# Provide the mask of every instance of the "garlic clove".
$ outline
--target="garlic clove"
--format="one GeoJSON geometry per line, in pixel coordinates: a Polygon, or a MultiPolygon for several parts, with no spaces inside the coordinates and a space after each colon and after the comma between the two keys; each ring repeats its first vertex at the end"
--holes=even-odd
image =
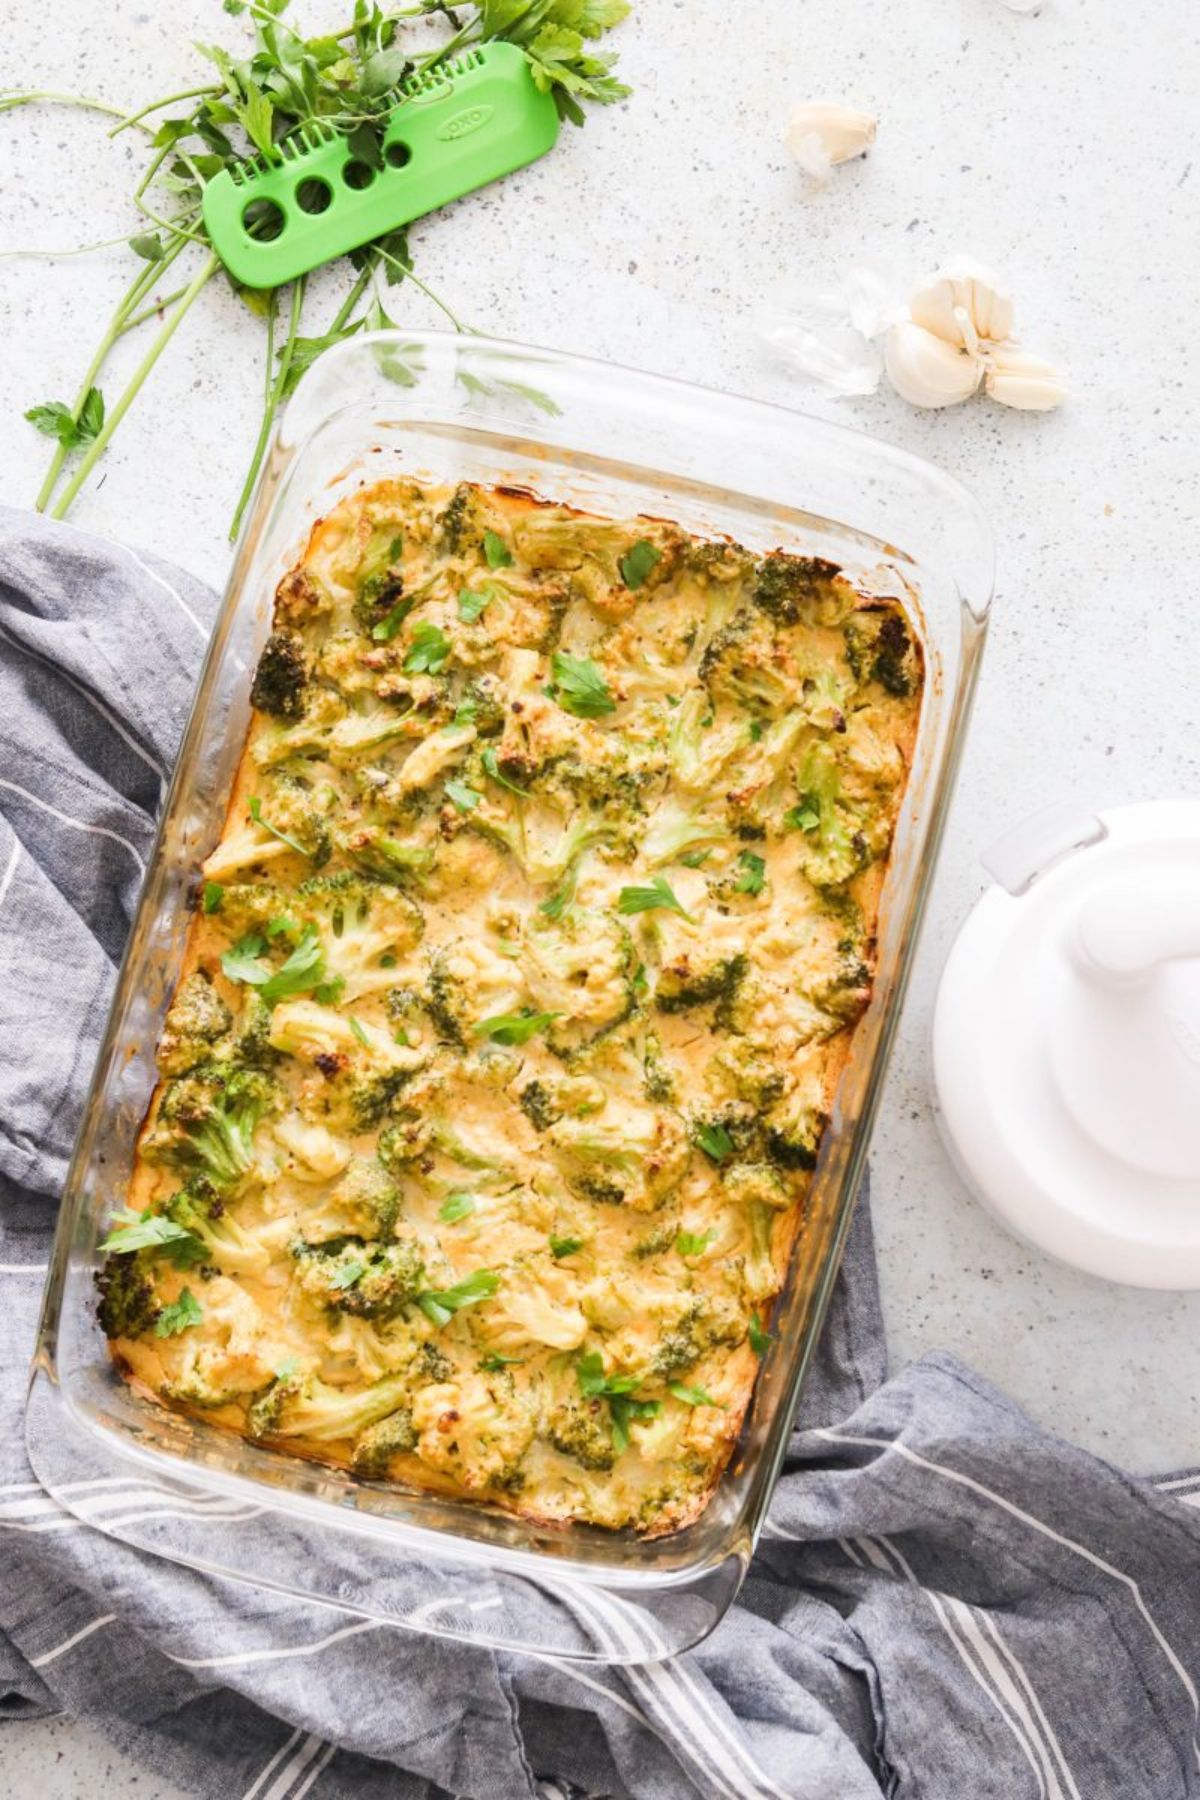
{"type": "Polygon", "coordinates": [[[985,390],[989,397],[1003,404],[1023,410],[1048,411],[1057,407],[1066,399],[1068,391],[1063,374],[1045,359],[1011,346],[1002,346],[992,354],[985,376],[985,390]]]}
{"type": "Polygon", "coordinates": [[[831,167],[864,155],[874,142],[877,126],[875,118],[868,113],[833,102],[812,102],[795,107],[784,130],[784,142],[796,162],[815,182],[826,179],[831,167]]]}
{"type": "Polygon", "coordinates": [[[885,345],[885,366],[890,381],[902,398],[914,405],[927,408],[945,407],[968,399],[978,389],[983,367],[977,358],[911,321],[903,321],[890,328],[885,345]]]}
{"type": "Polygon", "coordinates": [[[968,259],[958,259],[946,265],[913,293],[909,308],[912,321],[949,344],[974,354],[981,348],[1010,338],[1014,321],[1013,299],[1001,289],[994,274],[968,259]]]}

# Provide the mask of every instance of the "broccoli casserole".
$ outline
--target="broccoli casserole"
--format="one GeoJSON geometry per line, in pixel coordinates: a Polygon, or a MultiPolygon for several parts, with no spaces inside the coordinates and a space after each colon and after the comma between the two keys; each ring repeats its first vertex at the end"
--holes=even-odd
{"type": "Polygon", "coordinates": [[[356,493],[316,526],[303,559],[282,581],[251,695],[254,710],[223,837],[202,868],[186,962],[158,1046],[160,1082],[142,1133],[127,1206],[107,1236],[98,1310],[120,1371],[142,1390],[273,1448],[351,1468],[362,1477],[481,1500],[539,1521],[577,1521],[659,1535],[701,1511],[737,1439],[855,1023],[870,997],[878,896],[918,724],[922,654],[898,601],[861,590],[832,562],[698,538],[657,519],[612,522],[512,490],[388,481],[356,493]]]}

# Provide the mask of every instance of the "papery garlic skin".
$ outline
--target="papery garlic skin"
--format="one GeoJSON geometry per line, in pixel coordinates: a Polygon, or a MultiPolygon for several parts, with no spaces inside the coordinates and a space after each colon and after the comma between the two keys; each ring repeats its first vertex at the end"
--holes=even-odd
{"type": "Polygon", "coordinates": [[[795,372],[838,396],[858,396],[876,392],[883,371],[882,336],[891,324],[904,316],[903,289],[898,277],[883,265],[862,259],[821,282],[795,280],[781,285],[767,300],[756,319],[758,335],[766,345],[795,372]]]}
{"type": "Polygon", "coordinates": [[[868,113],[833,102],[813,102],[800,105],[793,110],[784,131],[784,141],[793,158],[813,181],[824,181],[832,167],[864,155],[876,140],[877,120],[868,113]]]}
{"type": "Polygon", "coordinates": [[[925,408],[940,408],[958,403],[970,397],[978,388],[983,370],[982,363],[974,356],[957,348],[939,336],[910,320],[893,325],[888,334],[885,347],[885,366],[890,381],[898,393],[911,404],[925,408]]]}
{"type": "Polygon", "coordinates": [[[1046,411],[1055,409],[1066,399],[1068,391],[1063,374],[1045,359],[1011,346],[1003,346],[991,354],[985,376],[985,391],[989,397],[1005,405],[1021,410],[1046,411]]]}
{"type": "Polygon", "coordinates": [[[967,259],[955,259],[914,291],[908,307],[913,322],[947,343],[974,355],[1011,337],[1014,321],[1014,303],[989,270],[967,259]]]}

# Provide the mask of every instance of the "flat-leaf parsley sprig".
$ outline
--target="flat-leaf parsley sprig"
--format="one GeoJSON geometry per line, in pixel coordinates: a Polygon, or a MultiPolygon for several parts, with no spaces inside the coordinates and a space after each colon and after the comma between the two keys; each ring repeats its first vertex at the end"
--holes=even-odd
{"type": "MultiPolygon", "coordinates": [[[[132,200],[143,218],[126,241],[139,266],[105,329],[72,401],[44,400],[30,406],[25,417],[56,444],[35,506],[64,518],[159,359],[208,282],[222,270],[202,221],[203,185],[224,169],[256,154],[274,161],[285,138],[314,121],[345,132],[355,156],[377,168],[382,160],[382,129],[403,81],[475,45],[503,39],[522,49],[538,88],[553,95],[560,116],[581,126],[587,104],[611,104],[630,92],[613,73],[616,57],[596,44],[628,14],[632,0],[423,0],[387,11],[374,0],[354,0],[352,21],[330,34],[305,37],[283,19],[290,0],[224,0],[224,13],[241,18],[251,40],[234,51],[212,42],[195,46],[212,71],[208,79],[123,113],[104,101],[46,90],[0,93],[0,113],[31,103],[77,106],[116,118],[109,135],[137,132],[148,154],[132,200]],[[107,401],[100,383],[122,338],[155,324],[157,328],[123,389],[107,401]],[[174,284],[165,281],[178,259],[188,257],[188,277],[174,284]],[[428,30],[440,26],[448,35],[431,45],[428,30]]],[[[392,326],[376,287],[409,281],[436,304],[456,330],[466,327],[415,272],[405,229],[390,232],[349,254],[355,280],[332,320],[319,333],[303,332],[305,277],[272,290],[236,289],[265,325],[265,368],[261,424],[229,534],[235,537],[264,456],[275,414],[305,369],[321,351],[361,330],[392,326]]],[[[381,366],[394,380],[411,385],[415,362],[399,353],[381,366]]]]}

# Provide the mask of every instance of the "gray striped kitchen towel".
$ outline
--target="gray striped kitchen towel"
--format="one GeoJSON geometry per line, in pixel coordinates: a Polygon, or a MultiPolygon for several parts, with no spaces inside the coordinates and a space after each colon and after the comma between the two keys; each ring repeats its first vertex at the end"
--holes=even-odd
{"type": "MultiPolygon", "coordinates": [[[[55,1208],[112,982],[214,608],[213,596],[166,563],[21,514],[0,512],[0,1525],[0,1753],[23,1719],[63,1710],[88,1716],[157,1772],[212,1800],[430,1800],[445,1793],[492,1800],[596,1794],[647,1800],[1073,1800],[1171,1800],[1200,1793],[1196,1682],[1200,1672],[1200,1475],[1151,1484],[1128,1477],[1037,1429],[1002,1396],[948,1357],[932,1357],[886,1381],[867,1212],[861,1208],[827,1333],[759,1554],[737,1607],[703,1646],[674,1662],[622,1670],[459,1647],[210,1577],[137,1553],[63,1512],[40,1488],[25,1457],[20,1415],[55,1208]]],[[[141,1477],[91,1484],[85,1508],[99,1522],[153,1503],[141,1477]]]]}

